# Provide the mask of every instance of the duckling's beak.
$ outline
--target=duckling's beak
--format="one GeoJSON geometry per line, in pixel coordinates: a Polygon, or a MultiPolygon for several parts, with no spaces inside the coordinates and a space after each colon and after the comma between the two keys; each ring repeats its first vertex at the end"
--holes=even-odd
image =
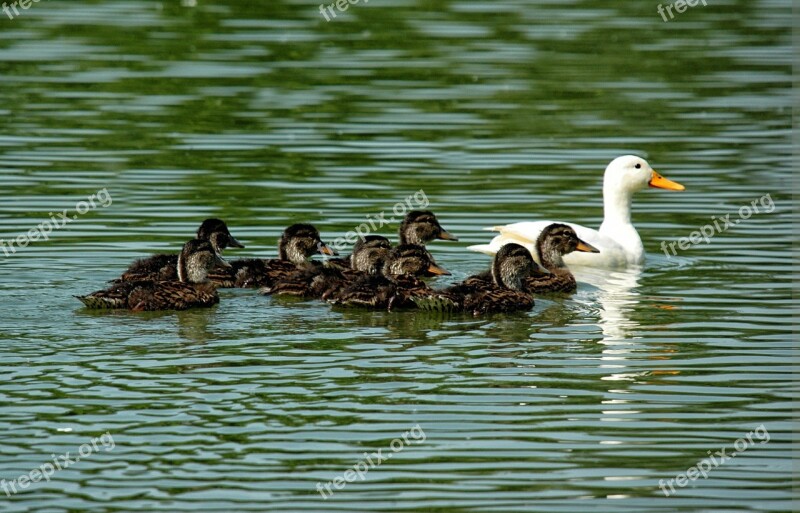
{"type": "Polygon", "coordinates": [[[581,252],[596,253],[600,253],[600,250],[599,250],[590,244],[582,240],[578,239],[578,243],[575,250],[581,252]]]}
{"type": "Polygon", "coordinates": [[[239,248],[245,248],[245,246],[241,243],[234,237],[230,234],[228,234],[228,247],[239,248]]]}
{"type": "Polygon", "coordinates": [[[538,263],[534,261],[534,271],[533,275],[536,276],[547,276],[553,273],[550,271],[538,263]]]}
{"type": "Polygon", "coordinates": [[[332,256],[337,256],[338,252],[333,249],[323,242],[320,241],[318,244],[318,252],[325,255],[332,256]]]}
{"type": "Polygon", "coordinates": [[[228,268],[232,267],[230,263],[223,259],[221,255],[219,253],[215,253],[215,265],[218,267],[228,268]]]}
{"type": "Polygon", "coordinates": [[[427,273],[429,276],[446,275],[451,275],[451,273],[445,269],[437,265],[438,264],[431,263],[427,269],[427,273]]]}
{"type": "Polygon", "coordinates": [[[443,229],[439,232],[439,233],[437,238],[442,240],[455,241],[459,241],[458,237],[443,229]]]}
{"type": "Polygon", "coordinates": [[[649,187],[678,191],[684,191],[685,187],[678,183],[665,178],[655,171],[653,171],[651,177],[650,181],[648,183],[649,187]]]}

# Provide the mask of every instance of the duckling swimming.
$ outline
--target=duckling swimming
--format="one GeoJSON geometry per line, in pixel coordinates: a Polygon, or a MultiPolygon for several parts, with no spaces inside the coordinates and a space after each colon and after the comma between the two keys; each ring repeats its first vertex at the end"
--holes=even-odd
{"type": "Polygon", "coordinates": [[[219,287],[230,288],[234,287],[241,288],[271,287],[277,279],[285,277],[297,270],[300,265],[322,265],[317,263],[311,264],[308,260],[313,254],[336,255],[337,253],[322,241],[318,230],[313,225],[300,223],[289,226],[282,234],[278,244],[279,258],[275,259],[242,259],[231,261],[228,269],[216,269],[210,273],[209,278],[219,287]]]}
{"type": "Polygon", "coordinates": [[[426,276],[449,275],[450,272],[437,265],[430,254],[424,247],[418,245],[405,244],[392,248],[384,264],[380,275],[369,275],[363,276],[348,286],[340,290],[330,293],[327,297],[330,303],[341,305],[392,309],[397,307],[408,306],[407,298],[416,293],[430,289],[419,277],[426,276]]]}
{"type": "Polygon", "coordinates": [[[500,248],[494,258],[490,273],[491,281],[487,281],[484,274],[475,275],[458,284],[440,291],[432,290],[415,290],[408,299],[422,309],[460,311],[468,312],[475,316],[496,312],[528,311],[534,306],[534,300],[527,286],[528,280],[537,270],[537,265],[528,250],[522,246],[514,243],[509,243],[500,248]]]}
{"type": "MultiPolygon", "coordinates": [[[[423,246],[435,239],[454,241],[459,241],[456,236],[443,229],[435,215],[430,211],[410,211],[404,218],[398,230],[399,240],[399,245],[406,244],[411,244],[423,246]]],[[[351,264],[352,255],[346,257],[334,259],[329,259],[324,263],[328,266],[340,269],[349,269],[353,268],[351,264]]],[[[367,242],[378,236],[369,235],[360,238],[356,245],[357,246],[361,243],[367,242]]],[[[355,254],[356,248],[354,245],[353,251],[355,254]]]]}
{"type": "Polygon", "coordinates": [[[353,248],[353,253],[346,260],[353,266],[349,268],[332,267],[327,265],[316,265],[302,264],[294,272],[276,280],[273,286],[260,288],[259,293],[266,295],[288,295],[309,298],[321,298],[325,299],[331,294],[346,287],[350,283],[369,275],[378,275],[386,260],[391,248],[391,244],[387,238],[375,235],[369,235],[358,241],[353,248]]]}
{"type": "Polygon", "coordinates": [[[144,279],[120,282],[107,289],[98,291],[85,296],[75,296],[89,308],[96,309],[129,309],[134,311],[183,310],[195,307],[208,307],[220,302],[215,286],[208,281],[208,271],[217,266],[228,266],[211,243],[207,240],[193,239],[184,245],[177,262],[178,280],[164,280],[144,279]]]}
{"type": "Polygon", "coordinates": [[[563,260],[564,256],[575,251],[591,253],[599,253],[598,249],[579,238],[576,232],[571,226],[554,222],[543,229],[536,242],[536,249],[542,266],[551,273],[547,275],[539,275],[528,278],[527,283],[528,290],[533,293],[552,292],[558,292],[573,293],[577,288],[577,281],[563,260]]]}
{"type": "MultiPolygon", "coordinates": [[[[177,266],[178,260],[178,254],[157,254],[149,257],[134,261],[124,273],[117,279],[112,281],[112,283],[137,280],[178,280],[177,266]]],[[[196,239],[210,241],[218,253],[229,247],[244,248],[245,246],[232,236],[225,222],[216,218],[210,218],[203,221],[197,231],[196,239]]]]}
{"type": "MultiPolygon", "coordinates": [[[[578,237],[574,229],[568,225],[553,222],[542,230],[536,242],[535,247],[541,266],[542,272],[534,271],[526,280],[526,287],[529,292],[536,293],[556,292],[571,293],[576,291],[577,283],[574,276],[566,265],[562,257],[575,251],[596,253],[598,250],[578,237]]],[[[473,280],[481,280],[487,283],[493,282],[490,270],[469,278],[473,280]]]]}
{"type": "Polygon", "coordinates": [[[399,245],[410,244],[423,246],[435,239],[454,241],[459,241],[456,236],[443,229],[435,215],[430,211],[411,211],[405,217],[399,228],[399,245]]]}

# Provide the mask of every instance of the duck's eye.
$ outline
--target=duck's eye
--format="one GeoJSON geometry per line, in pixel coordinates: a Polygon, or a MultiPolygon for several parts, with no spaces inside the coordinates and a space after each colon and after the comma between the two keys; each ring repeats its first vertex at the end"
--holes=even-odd
{"type": "Polygon", "coordinates": [[[640,169],[641,168],[641,164],[639,163],[638,162],[635,166],[636,169],[640,169]]]}

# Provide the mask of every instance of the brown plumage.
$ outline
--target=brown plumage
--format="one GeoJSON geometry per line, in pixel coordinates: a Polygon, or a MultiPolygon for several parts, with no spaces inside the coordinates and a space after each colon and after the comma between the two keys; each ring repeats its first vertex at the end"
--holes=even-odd
{"type": "MultiPolygon", "coordinates": [[[[574,276],[563,261],[563,256],[574,251],[593,252],[599,252],[596,248],[578,238],[576,232],[570,226],[558,223],[554,223],[544,228],[536,242],[537,253],[541,262],[541,267],[537,265],[531,274],[525,279],[526,291],[533,293],[560,292],[571,293],[577,289],[577,283],[574,276]]],[[[468,278],[465,283],[470,282],[476,285],[480,282],[492,283],[493,279],[490,270],[468,278]]]]}
{"type": "Polygon", "coordinates": [[[301,265],[293,272],[276,280],[272,287],[263,287],[258,291],[263,294],[296,296],[308,298],[319,298],[326,299],[330,295],[344,288],[349,284],[368,275],[378,275],[390,251],[390,243],[386,237],[371,235],[358,241],[354,247],[352,255],[346,259],[352,267],[343,268],[338,265],[328,266],[329,260],[323,265],[301,265]]]}
{"type": "Polygon", "coordinates": [[[386,237],[377,235],[366,235],[358,239],[354,245],[352,254],[341,258],[330,258],[324,261],[326,267],[342,270],[347,269],[360,269],[364,267],[364,263],[354,262],[354,255],[360,254],[362,260],[367,261],[374,260],[373,265],[376,273],[379,273],[386,255],[391,248],[391,243],[386,237]],[[373,252],[381,252],[385,255],[383,259],[373,259],[371,256],[373,252]],[[369,251],[361,251],[365,248],[369,248],[369,251]]]}
{"type": "MultiPolygon", "coordinates": [[[[405,215],[398,230],[399,240],[398,245],[408,244],[424,246],[429,242],[436,239],[454,241],[459,241],[456,236],[443,229],[435,215],[430,211],[412,211],[405,215]]],[[[342,269],[349,269],[354,268],[351,264],[352,255],[343,258],[329,259],[325,262],[327,266],[342,269]]],[[[368,243],[377,240],[386,241],[387,249],[392,247],[385,237],[373,235],[366,235],[357,241],[353,249],[354,255],[360,244],[368,243]]]]}
{"type": "Polygon", "coordinates": [[[410,300],[422,309],[433,310],[464,311],[476,316],[496,312],[508,312],[530,310],[534,304],[534,300],[526,285],[528,278],[536,272],[537,266],[527,249],[518,244],[510,243],[503,246],[495,256],[491,270],[491,281],[487,281],[485,273],[473,276],[458,284],[439,291],[432,290],[422,291],[415,291],[410,300]]]}
{"type": "Polygon", "coordinates": [[[528,290],[534,293],[553,292],[573,293],[577,288],[577,283],[574,276],[563,261],[563,256],[574,251],[599,253],[597,249],[580,239],[572,227],[555,222],[544,229],[537,240],[536,247],[541,265],[551,273],[547,275],[535,275],[530,277],[526,283],[528,290]]]}
{"type": "Polygon", "coordinates": [[[127,309],[138,311],[171,310],[182,310],[194,307],[207,307],[218,303],[219,299],[215,288],[207,279],[207,271],[218,265],[227,265],[209,241],[194,239],[185,244],[178,258],[178,280],[136,280],[119,282],[104,290],[97,291],[85,296],[75,296],[89,308],[96,309],[127,309]]]}
{"type": "MultiPolygon", "coordinates": [[[[177,270],[178,254],[157,254],[149,257],[134,261],[124,273],[111,283],[117,283],[125,281],[153,280],[178,280],[177,270]]],[[[223,250],[229,247],[242,248],[246,247],[230,234],[228,227],[222,220],[214,218],[204,220],[198,229],[196,239],[210,241],[216,250],[221,254],[223,250]]]]}
{"type": "Polygon", "coordinates": [[[424,247],[416,245],[404,244],[392,249],[384,264],[380,275],[364,275],[351,284],[344,288],[330,293],[327,300],[334,304],[375,308],[385,308],[390,310],[398,307],[409,306],[408,298],[419,291],[428,290],[428,286],[418,278],[424,276],[449,275],[448,271],[438,266],[424,247]]]}
{"type": "Polygon", "coordinates": [[[314,254],[336,255],[334,251],[321,240],[319,232],[315,227],[309,224],[293,224],[283,232],[278,244],[279,252],[279,259],[239,259],[230,262],[230,267],[223,269],[214,269],[209,275],[210,280],[219,287],[228,288],[232,287],[245,288],[271,287],[277,280],[285,277],[297,270],[299,266],[309,265],[313,266],[322,265],[316,262],[309,262],[308,258],[314,254]]]}
{"type": "Polygon", "coordinates": [[[410,211],[404,218],[399,228],[399,245],[407,244],[424,246],[429,242],[435,239],[454,241],[458,241],[457,237],[443,229],[435,215],[430,211],[410,211]]]}

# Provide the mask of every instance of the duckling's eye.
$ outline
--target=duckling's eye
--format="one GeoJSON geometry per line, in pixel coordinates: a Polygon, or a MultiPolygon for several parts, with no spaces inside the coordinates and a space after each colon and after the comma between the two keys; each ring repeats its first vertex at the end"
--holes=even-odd
{"type": "Polygon", "coordinates": [[[638,162],[635,166],[636,169],[640,169],[641,168],[641,164],[639,163],[638,162]]]}

